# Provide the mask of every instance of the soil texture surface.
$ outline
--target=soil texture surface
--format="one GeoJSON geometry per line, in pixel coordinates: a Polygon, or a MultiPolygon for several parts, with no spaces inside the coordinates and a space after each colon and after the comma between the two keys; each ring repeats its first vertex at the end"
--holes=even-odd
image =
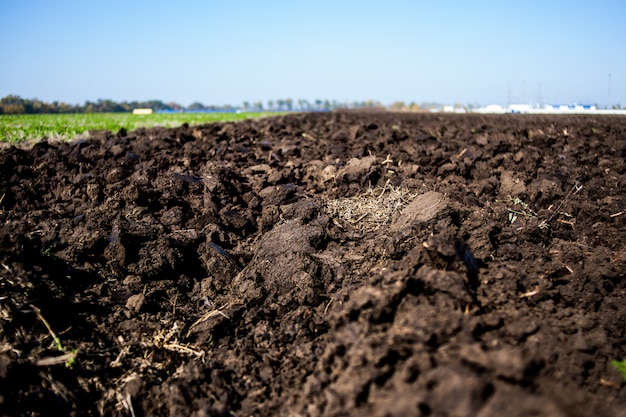
{"type": "Polygon", "coordinates": [[[612,361],[626,359],[626,164],[626,118],[614,116],[465,115],[337,112],[296,114],[239,122],[115,132],[93,131],[88,140],[0,148],[0,416],[454,416],[626,416],[626,382],[612,361]]]}

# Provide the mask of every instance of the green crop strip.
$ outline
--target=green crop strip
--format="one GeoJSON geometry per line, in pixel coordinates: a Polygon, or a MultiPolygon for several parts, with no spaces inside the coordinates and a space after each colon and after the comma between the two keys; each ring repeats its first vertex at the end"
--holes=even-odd
{"type": "Polygon", "coordinates": [[[134,115],[130,113],[100,113],[78,114],[50,114],[28,115],[0,115],[0,142],[5,142],[17,144],[26,141],[36,141],[44,139],[51,139],[70,140],[91,130],[107,130],[115,132],[123,128],[130,131],[143,127],[148,128],[157,126],[168,127],[178,127],[185,123],[192,125],[199,125],[207,123],[235,121],[280,114],[272,112],[243,112],[241,113],[156,113],[148,115],[134,115]]]}

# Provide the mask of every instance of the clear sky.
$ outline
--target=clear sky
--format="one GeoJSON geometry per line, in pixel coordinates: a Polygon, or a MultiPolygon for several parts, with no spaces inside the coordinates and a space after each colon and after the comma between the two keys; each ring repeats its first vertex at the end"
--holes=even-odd
{"type": "Polygon", "coordinates": [[[479,104],[535,103],[539,99],[552,103],[596,103],[602,107],[608,103],[626,105],[626,0],[528,0],[524,1],[420,0],[213,1],[161,0],[58,1],[0,0],[0,97],[12,94],[49,101],[56,100],[76,104],[103,99],[126,101],[155,99],[187,105],[195,101],[208,105],[236,104],[281,98],[348,101],[377,100],[387,105],[395,101],[479,104]]]}

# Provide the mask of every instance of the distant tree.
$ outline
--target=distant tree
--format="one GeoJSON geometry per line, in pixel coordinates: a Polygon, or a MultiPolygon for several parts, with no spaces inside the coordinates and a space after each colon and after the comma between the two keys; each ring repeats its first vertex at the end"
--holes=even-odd
{"type": "Polygon", "coordinates": [[[4,114],[20,114],[25,112],[24,100],[18,95],[8,95],[0,100],[0,105],[4,114]]]}
{"type": "MultiPolygon", "coordinates": [[[[109,99],[99,99],[96,103],[96,107],[98,110],[98,112],[120,112],[129,111],[121,104],[113,101],[109,99]]],[[[66,112],[65,110],[61,110],[66,107],[65,103],[58,103],[59,112],[66,112]]]]}
{"type": "Polygon", "coordinates": [[[1,99],[0,100],[0,105],[4,106],[14,104],[22,104],[23,100],[19,95],[14,95],[10,94],[1,99]]]}
{"type": "Polygon", "coordinates": [[[88,101],[86,101],[84,106],[83,108],[83,112],[88,113],[92,113],[96,112],[96,108],[95,103],[88,101]]]}
{"type": "Polygon", "coordinates": [[[299,106],[301,110],[307,111],[311,110],[311,105],[308,100],[304,99],[300,99],[299,102],[299,106]]]}
{"type": "Polygon", "coordinates": [[[174,102],[163,103],[162,101],[153,100],[146,103],[148,108],[149,107],[153,108],[153,110],[158,111],[179,111],[183,110],[182,105],[181,107],[178,103],[174,102]]]}
{"type": "Polygon", "coordinates": [[[432,102],[422,102],[419,106],[423,109],[433,109],[440,108],[442,105],[440,103],[432,102]]]}
{"type": "Polygon", "coordinates": [[[288,111],[291,111],[293,108],[293,100],[291,98],[287,98],[286,100],[285,98],[285,105],[288,111]]]}
{"type": "Polygon", "coordinates": [[[349,107],[347,102],[342,103],[337,100],[332,100],[331,105],[331,109],[340,109],[349,107]]]}
{"type": "Polygon", "coordinates": [[[204,105],[202,103],[198,102],[192,102],[187,108],[187,110],[194,111],[200,111],[205,109],[204,105]]]}
{"type": "Polygon", "coordinates": [[[72,113],[74,110],[73,106],[70,105],[70,104],[63,102],[57,102],[57,112],[60,113],[72,113]]]}
{"type": "Polygon", "coordinates": [[[3,105],[3,113],[6,114],[21,114],[25,113],[25,109],[23,105],[19,104],[6,104],[8,105],[3,105]]]}
{"type": "Polygon", "coordinates": [[[406,108],[406,104],[402,101],[395,101],[390,106],[392,110],[398,111],[405,110],[406,108]]]}
{"type": "Polygon", "coordinates": [[[273,109],[274,111],[274,101],[272,100],[268,100],[267,102],[268,110],[272,111],[273,109]]]}

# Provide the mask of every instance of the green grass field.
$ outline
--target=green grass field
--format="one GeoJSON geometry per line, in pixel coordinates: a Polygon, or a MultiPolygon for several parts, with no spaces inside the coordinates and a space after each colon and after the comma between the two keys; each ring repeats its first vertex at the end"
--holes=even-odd
{"type": "Polygon", "coordinates": [[[36,141],[44,139],[51,139],[70,140],[91,130],[109,130],[115,132],[122,128],[130,131],[142,127],[152,127],[156,126],[171,127],[177,127],[185,123],[192,125],[197,125],[214,122],[233,121],[270,116],[280,114],[272,112],[249,112],[247,113],[156,113],[149,115],[134,115],[130,113],[100,113],[78,114],[47,114],[25,115],[0,115],[0,142],[18,143],[26,141],[36,141]]]}

